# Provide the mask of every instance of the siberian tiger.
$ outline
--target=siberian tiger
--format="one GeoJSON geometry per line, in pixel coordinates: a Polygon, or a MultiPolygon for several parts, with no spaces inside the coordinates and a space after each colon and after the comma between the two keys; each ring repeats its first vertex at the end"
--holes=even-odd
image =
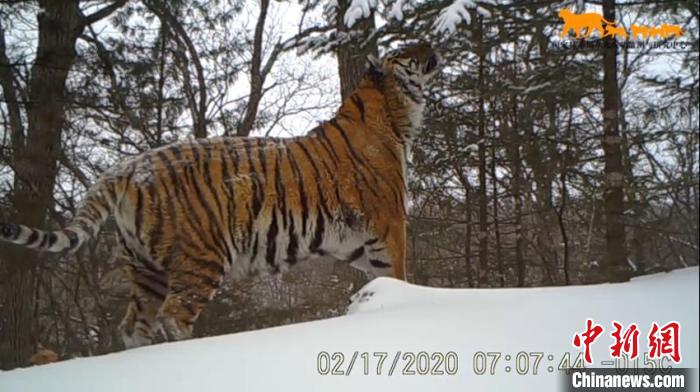
{"type": "Polygon", "coordinates": [[[218,138],[183,141],[157,148],[108,169],[88,191],[85,203],[68,226],[61,230],[45,231],[12,223],[0,223],[0,239],[24,246],[50,252],[74,251],[97,232],[108,217],[113,215],[123,247],[132,261],[129,266],[132,291],[127,312],[120,326],[126,348],[149,344],[161,327],[169,341],[190,337],[195,322],[207,301],[211,300],[227,274],[234,279],[256,274],[281,272],[307,258],[324,255],[343,260],[373,276],[405,277],[406,184],[406,151],[421,123],[424,105],[423,88],[438,72],[438,58],[428,44],[418,44],[391,52],[380,61],[371,57],[369,69],[354,93],[343,101],[334,118],[315,128],[307,136],[291,138],[218,138]]]}

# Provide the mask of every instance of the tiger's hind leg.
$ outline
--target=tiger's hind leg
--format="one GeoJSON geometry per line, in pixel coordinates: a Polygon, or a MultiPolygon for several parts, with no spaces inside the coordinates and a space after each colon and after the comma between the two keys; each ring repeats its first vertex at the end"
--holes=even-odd
{"type": "Polygon", "coordinates": [[[131,280],[131,300],[127,308],[127,312],[120,325],[121,334],[124,345],[128,349],[151,344],[160,326],[157,315],[167,291],[167,286],[165,282],[165,276],[159,273],[137,267],[132,265],[129,269],[129,276],[131,280]]]}
{"type": "Polygon", "coordinates": [[[207,302],[213,298],[222,283],[225,272],[224,266],[220,262],[211,260],[194,260],[184,259],[171,266],[168,276],[169,289],[159,313],[159,318],[167,339],[171,341],[185,339],[191,337],[194,324],[207,302]]]}

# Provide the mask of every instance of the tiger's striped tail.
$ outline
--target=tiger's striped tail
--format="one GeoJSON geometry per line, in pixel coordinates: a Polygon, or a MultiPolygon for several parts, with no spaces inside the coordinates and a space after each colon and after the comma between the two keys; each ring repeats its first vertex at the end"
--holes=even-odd
{"type": "Polygon", "coordinates": [[[57,253],[67,251],[75,251],[87,240],[97,235],[102,225],[111,214],[114,201],[107,197],[108,192],[103,192],[101,188],[106,185],[101,185],[97,189],[89,191],[86,202],[78,211],[74,219],[64,229],[49,231],[43,230],[9,222],[0,222],[0,240],[23,246],[28,248],[57,253]]]}

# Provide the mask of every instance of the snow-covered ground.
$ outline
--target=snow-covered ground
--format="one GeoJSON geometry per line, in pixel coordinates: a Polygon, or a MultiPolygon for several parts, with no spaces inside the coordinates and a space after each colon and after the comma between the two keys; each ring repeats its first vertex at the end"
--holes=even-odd
{"type": "Polygon", "coordinates": [[[636,322],[640,329],[640,351],[647,352],[647,334],[654,320],[662,325],[671,320],[680,322],[682,363],[677,367],[698,368],[698,318],[698,268],[694,267],[635,279],[629,283],[571,287],[520,289],[438,289],[415,286],[391,279],[382,278],[369,283],[360,293],[347,316],[251,332],[166,344],[97,357],[71,360],[49,365],[0,373],[0,391],[150,391],[375,391],[559,391],[560,381],[556,368],[568,354],[573,361],[580,352],[572,346],[573,334],[584,331],[586,318],[592,318],[606,329],[593,346],[593,358],[598,368],[601,361],[608,360],[613,319],[625,325],[636,322]],[[402,375],[406,366],[417,373],[440,371],[454,374],[402,375]],[[352,361],[350,375],[318,374],[332,372],[347,373],[352,361]],[[492,370],[494,353],[501,353],[492,370]],[[379,368],[383,352],[387,357],[379,368]],[[411,365],[413,353],[418,361],[411,365]],[[344,353],[343,362],[336,353],[344,353]]]}

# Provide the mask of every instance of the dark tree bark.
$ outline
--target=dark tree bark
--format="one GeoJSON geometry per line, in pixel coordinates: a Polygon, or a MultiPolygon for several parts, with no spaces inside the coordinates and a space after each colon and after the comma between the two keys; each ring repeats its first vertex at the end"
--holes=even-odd
{"type": "Polygon", "coordinates": [[[460,181],[465,193],[465,226],[466,226],[464,242],[464,256],[465,272],[467,284],[468,287],[472,287],[473,283],[471,263],[471,255],[472,229],[472,219],[471,185],[468,176],[463,167],[456,167],[455,172],[460,181]]]}
{"type": "MultiPolygon", "coordinates": [[[[336,52],[337,56],[340,85],[341,99],[348,97],[355,89],[365,73],[367,58],[370,55],[377,55],[378,51],[376,41],[372,41],[363,47],[356,39],[349,43],[338,48],[336,52]]],[[[368,17],[357,22],[349,29],[345,24],[343,18],[352,0],[339,0],[336,16],[336,24],[338,32],[367,32],[374,29],[374,22],[373,13],[368,17]]]]}
{"type": "Polygon", "coordinates": [[[493,227],[495,239],[495,250],[496,264],[498,268],[499,282],[500,287],[505,287],[505,273],[502,254],[501,243],[501,236],[499,224],[499,205],[497,175],[496,166],[497,154],[496,150],[495,137],[491,147],[491,157],[490,172],[492,184],[492,189],[493,227]]]}
{"type": "Polygon", "coordinates": [[[488,226],[487,222],[488,212],[487,184],[486,179],[487,170],[486,155],[486,135],[484,89],[484,77],[486,57],[486,50],[483,40],[482,20],[479,16],[479,20],[474,37],[478,50],[479,61],[478,66],[478,149],[479,170],[478,172],[479,190],[478,200],[479,206],[479,286],[485,286],[488,282],[488,226]]]}
{"type": "MultiPolygon", "coordinates": [[[[523,208],[522,201],[522,163],[520,149],[522,142],[520,135],[520,128],[519,119],[520,115],[517,95],[514,94],[510,96],[512,108],[508,108],[512,117],[510,131],[506,145],[506,151],[509,162],[511,166],[512,178],[510,187],[514,206],[515,256],[517,287],[525,287],[525,278],[526,262],[523,253],[523,245],[524,247],[522,224],[522,212],[523,208]]],[[[518,40],[513,40],[513,53],[515,61],[513,62],[510,77],[514,84],[517,80],[518,70],[519,64],[518,60],[519,52],[518,40]]]]}
{"type": "MultiPolygon", "coordinates": [[[[624,170],[622,160],[621,144],[622,140],[619,130],[620,95],[617,77],[617,49],[613,37],[607,37],[604,42],[603,57],[603,131],[602,146],[604,153],[605,166],[604,171],[604,205],[606,248],[606,255],[602,269],[606,278],[613,281],[621,281],[630,279],[627,264],[627,257],[626,238],[624,218],[624,170]]],[[[615,0],[603,0],[603,17],[609,20],[615,20],[615,0]]]]}
{"type": "MultiPolygon", "coordinates": [[[[124,4],[127,0],[119,0],[88,16],[82,14],[77,0],[71,1],[40,0],[39,4],[43,11],[38,16],[38,42],[35,61],[31,68],[27,89],[28,100],[24,108],[27,116],[26,137],[22,137],[23,129],[19,126],[12,129],[14,182],[14,187],[11,199],[13,210],[10,219],[33,227],[47,227],[46,217],[53,204],[53,192],[58,170],[58,161],[61,154],[61,134],[65,118],[64,108],[67,100],[65,83],[70,69],[76,58],[75,45],[85,26],[107,16],[124,4]]],[[[2,288],[1,296],[4,308],[0,318],[3,328],[0,346],[0,367],[7,369],[26,364],[36,345],[33,320],[35,277],[34,271],[39,258],[36,252],[4,244],[0,249],[7,279],[2,288]]],[[[17,91],[10,85],[3,84],[4,96],[17,97],[17,91]]],[[[7,59],[3,51],[2,60],[7,59]]]]}
{"type": "Polygon", "coordinates": [[[565,283],[567,285],[571,284],[569,268],[569,244],[567,230],[565,222],[566,205],[568,197],[566,170],[562,170],[560,173],[561,191],[561,199],[559,208],[557,211],[558,222],[563,246],[563,262],[562,260],[565,283]]]}
{"type": "Polygon", "coordinates": [[[269,0],[262,0],[260,3],[260,13],[255,27],[253,46],[253,52],[251,62],[251,81],[250,79],[251,90],[246,110],[237,132],[237,136],[248,136],[252,130],[257,113],[258,106],[262,96],[262,89],[264,82],[263,75],[261,75],[262,51],[262,41],[266,17],[269,4],[269,0]]]}
{"type": "Polygon", "coordinates": [[[519,117],[517,96],[513,96],[513,114],[511,139],[508,146],[509,153],[509,157],[512,167],[512,195],[514,202],[515,246],[515,262],[517,270],[517,287],[525,287],[525,271],[526,267],[523,255],[522,204],[522,164],[520,150],[521,140],[518,133],[519,129],[518,117],[519,117]]]}
{"type": "Polygon", "coordinates": [[[24,145],[24,126],[22,121],[20,104],[18,100],[15,82],[15,77],[12,72],[12,67],[6,53],[5,30],[0,19],[0,85],[3,91],[3,97],[8,111],[9,123],[11,135],[11,145],[24,145]]]}

